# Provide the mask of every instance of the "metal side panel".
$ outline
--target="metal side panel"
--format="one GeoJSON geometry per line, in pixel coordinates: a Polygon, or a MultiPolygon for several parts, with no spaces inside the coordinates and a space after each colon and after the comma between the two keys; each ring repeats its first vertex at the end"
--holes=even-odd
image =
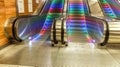
{"type": "Polygon", "coordinates": [[[12,30],[13,26],[13,22],[14,22],[16,18],[12,17],[10,18],[8,18],[5,23],[4,28],[5,34],[8,39],[14,38],[13,35],[13,31],[12,30]]]}
{"type": "Polygon", "coordinates": [[[104,17],[103,12],[98,2],[98,0],[88,0],[89,7],[91,11],[91,16],[100,17],[104,17]]]}
{"type": "Polygon", "coordinates": [[[47,4],[48,0],[41,0],[37,8],[34,12],[33,15],[39,15],[42,10],[46,4],[47,4]]]}
{"type": "Polygon", "coordinates": [[[110,32],[109,30],[110,34],[108,43],[120,43],[120,35],[119,37],[120,33],[120,23],[118,22],[110,22],[108,23],[109,25],[110,32]]]}

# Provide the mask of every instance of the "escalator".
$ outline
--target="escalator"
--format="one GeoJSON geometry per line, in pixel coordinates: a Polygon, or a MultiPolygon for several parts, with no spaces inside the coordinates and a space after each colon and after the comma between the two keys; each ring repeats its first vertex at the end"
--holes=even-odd
{"type": "Polygon", "coordinates": [[[49,37],[51,25],[52,25],[52,21],[56,18],[61,16],[62,14],[64,2],[64,0],[46,0],[46,2],[42,8],[41,9],[43,10],[39,11],[41,10],[38,10],[37,15],[24,16],[16,17],[18,18],[13,18],[13,20],[11,24],[10,23],[6,23],[5,29],[6,33],[6,35],[10,40],[13,39],[17,41],[20,41],[28,39],[30,40],[34,40],[41,39],[41,37],[48,36],[49,37]],[[11,26],[10,27],[10,28],[7,27],[11,26]],[[47,33],[47,36],[46,35],[47,33]]]}
{"type": "Polygon", "coordinates": [[[100,4],[104,13],[106,17],[109,17],[109,20],[114,19],[112,18],[117,19],[117,17],[113,10],[112,11],[110,4],[106,1],[108,0],[99,0],[99,4],[100,4]]]}
{"type": "Polygon", "coordinates": [[[119,38],[120,40],[119,34],[120,36],[120,26],[119,28],[120,24],[120,12],[119,14],[120,8],[118,0],[98,0],[101,6],[106,17],[107,17],[106,20],[108,22],[109,30],[109,38],[108,43],[120,43],[119,38]]]}
{"type": "Polygon", "coordinates": [[[120,37],[119,36],[120,32],[119,29],[120,31],[119,26],[120,26],[119,21],[120,23],[119,18],[119,12],[118,14],[119,11],[118,4],[115,5],[116,2],[117,4],[117,0],[90,0],[89,3],[88,2],[91,11],[91,15],[96,17],[101,18],[107,21],[108,22],[104,24],[108,24],[105,26],[110,28],[105,28],[104,26],[104,29],[109,29],[109,31],[105,34],[108,34],[103,36],[107,39],[105,40],[108,40],[108,43],[120,43],[119,41],[120,37]]]}
{"type": "Polygon", "coordinates": [[[67,12],[66,17],[65,15],[65,19],[64,17],[56,19],[53,24],[52,27],[52,34],[53,38],[52,36],[53,43],[51,44],[58,44],[59,41],[59,44],[64,45],[66,45],[65,41],[66,42],[73,42],[86,43],[90,42],[88,43],[101,43],[101,45],[105,45],[107,43],[108,39],[108,37],[106,35],[110,34],[108,32],[109,29],[108,28],[107,22],[104,20],[94,17],[93,18],[90,14],[90,10],[88,5],[88,1],[86,0],[68,0],[68,7],[67,5],[68,10],[64,12],[67,12]],[[59,35],[58,33],[59,30],[59,35]],[[66,39],[67,37],[67,41],[66,39]],[[61,33],[62,32],[64,33],[61,33]]]}
{"type": "Polygon", "coordinates": [[[119,14],[120,8],[119,1],[117,0],[98,0],[99,5],[100,5],[105,17],[104,19],[106,19],[106,21],[109,21],[107,22],[111,21],[116,22],[120,20],[120,12],[119,14]]]}
{"type": "Polygon", "coordinates": [[[72,42],[76,42],[87,43],[85,42],[94,43],[100,43],[102,39],[104,30],[103,28],[107,26],[104,25],[105,21],[98,18],[96,18],[89,15],[91,15],[90,13],[90,9],[89,9],[87,0],[69,0],[69,4],[68,15],[67,24],[68,40],[72,42]],[[97,27],[94,27],[95,26],[97,27]]]}
{"type": "Polygon", "coordinates": [[[50,37],[50,33],[52,32],[51,37],[52,36],[54,37],[50,38],[57,44],[58,41],[62,41],[62,44],[65,44],[65,42],[76,42],[87,43],[85,42],[94,43],[103,43],[100,45],[105,45],[107,42],[109,38],[109,27],[106,21],[95,17],[93,17],[90,7],[90,5],[88,5],[88,0],[48,0],[45,5],[41,11],[39,11],[39,15],[26,16],[22,17],[14,18],[13,24],[10,32],[6,29],[7,34],[8,38],[12,38],[18,41],[20,41],[28,39],[32,41],[41,40],[43,39],[44,40],[50,37]],[[52,27],[52,31],[51,30],[52,27]]]}

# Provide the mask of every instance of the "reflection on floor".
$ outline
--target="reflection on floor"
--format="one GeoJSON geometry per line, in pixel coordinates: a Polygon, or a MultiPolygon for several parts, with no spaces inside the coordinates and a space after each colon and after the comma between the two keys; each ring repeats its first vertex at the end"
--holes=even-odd
{"type": "Polygon", "coordinates": [[[67,47],[52,47],[51,48],[49,40],[48,42],[43,41],[31,42],[25,41],[25,42],[18,44],[14,44],[0,50],[0,64],[5,64],[20,65],[29,66],[52,67],[120,67],[120,50],[118,49],[110,48],[104,49],[100,49],[95,46],[97,45],[91,44],[87,44],[89,43],[84,44],[80,43],[69,43],[69,46],[67,47]]]}

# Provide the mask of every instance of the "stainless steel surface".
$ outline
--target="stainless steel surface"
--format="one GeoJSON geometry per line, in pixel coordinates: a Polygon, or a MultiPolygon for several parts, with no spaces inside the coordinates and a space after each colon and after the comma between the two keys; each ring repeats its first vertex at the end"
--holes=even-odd
{"type": "MultiPolygon", "coordinates": [[[[119,38],[120,32],[120,24],[118,20],[113,20],[115,19],[111,20],[112,21],[118,21],[116,22],[108,22],[109,26],[109,34],[110,34],[109,38],[108,43],[120,43],[119,39],[120,37],[119,38]]],[[[100,0],[89,0],[89,4],[91,12],[91,15],[97,17],[105,19],[104,14],[101,8],[99,3],[97,2],[100,0]]],[[[104,23],[104,33],[103,38],[101,42],[103,42],[105,37],[106,32],[105,34],[106,29],[106,25],[104,23]]],[[[108,35],[107,34],[107,36],[108,36],[108,35]]]]}
{"type": "Polygon", "coordinates": [[[8,18],[5,23],[4,28],[5,35],[8,39],[12,39],[13,38],[13,34],[12,30],[13,26],[13,21],[17,18],[12,17],[10,18],[8,18]]]}
{"type": "Polygon", "coordinates": [[[91,14],[90,12],[91,16],[99,17],[100,18],[104,18],[104,15],[102,10],[98,2],[98,0],[88,0],[88,4],[90,9],[91,14]]]}
{"type": "MultiPolygon", "coordinates": [[[[101,49],[97,48],[97,45],[90,43],[76,43],[70,42],[68,47],[61,48],[57,47],[51,47],[50,44],[52,44],[48,41],[37,41],[33,42],[29,41],[25,41],[21,43],[18,44],[20,45],[13,44],[1,50],[0,51],[0,64],[8,64],[17,65],[28,66],[45,67],[119,67],[120,65],[120,49],[118,46],[117,48],[113,47],[112,48],[108,47],[104,49],[101,49]]],[[[120,45],[119,43],[118,45],[120,45]]]]}
{"type": "MultiPolygon", "coordinates": [[[[108,43],[120,43],[119,37],[120,39],[119,34],[120,36],[120,24],[118,20],[113,20],[115,19],[111,20],[111,23],[110,21],[109,23],[108,21],[109,27],[109,34],[110,34],[109,38],[108,43]],[[118,22],[112,22],[112,21],[117,21],[118,22]]],[[[93,16],[105,19],[104,14],[101,8],[99,3],[97,2],[100,0],[89,0],[89,2],[88,2],[90,7],[89,7],[91,12],[91,16],[93,16]]],[[[103,38],[101,42],[103,42],[105,37],[106,26],[104,23],[104,33],[103,38]]]]}
{"type": "Polygon", "coordinates": [[[109,23],[109,27],[110,31],[109,29],[110,34],[108,43],[120,43],[120,35],[119,37],[120,33],[120,22],[109,22],[108,25],[109,23]]]}
{"type": "Polygon", "coordinates": [[[63,26],[64,30],[64,40],[67,44],[68,42],[68,36],[66,28],[66,20],[64,20],[63,22],[64,24],[64,28],[63,26]]]}
{"type": "Polygon", "coordinates": [[[67,14],[68,4],[68,0],[65,0],[63,13],[63,15],[65,18],[67,14]]]}
{"type": "Polygon", "coordinates": [[[67,38],[66,25],[66,19],[63,18],[65,17],[57,19],[53,22],[51,30],[51,38],[52,44],[56,44],[54,42],[54,36],[55,34],[55,38],[57,42],[58,40],[58,44],[55,45],[57,46],[62,46],[66,44],[62,44],[62,36],[63,35],[63,41],[67,43],[68,41],[67,42],[68,38],[67,40],[68,36],[67,38]],[[60,33],[62,33],[62,22],[64,26],[63,27],[64,31],[63,34],[60,33]],[[54,24],[55,22],[55,29],[53,29],[54,24]],[[53,31],[57,32],[55,33],[54,35],[53,31]],[[62,45],[59,45],[60,42],[61,44],[62,45]]]}
{"type": "Polygon", "coordinates": [[[42,7],[43,8],[45,4],[48,0],[40,0],[42,1],[38,1],[40,2],[37,8],[34,12],[33,15],[40,15],[38,14],[42,11],[42,7]]]}

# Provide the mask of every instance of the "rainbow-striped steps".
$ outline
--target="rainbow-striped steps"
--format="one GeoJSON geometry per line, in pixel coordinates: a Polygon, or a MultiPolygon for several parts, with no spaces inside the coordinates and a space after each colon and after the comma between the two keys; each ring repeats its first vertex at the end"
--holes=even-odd
{"type": "Polygon", "coordinates": [[[87,31],[86,24],[85,15],[88,15],[88,11],[85,11],[89,9],[85,7],[86,4],[84,0],[69,0],[68,11],[67,26],[68,39],[69,41],[80,42],[90,42],[91,39],[90,38],[87,31]]]}
{"type": "Polygon", "coordinates": [[[106,16],[112,18],[117,18],[117,17],[114,13],[109,4],[107,1],[108,0],[100,0],[100,2],[102,5],[103,10],[106,16]]]}
{"type": "Polygon", "coordinates": [[[52,0],[52,3],[49,9],[49,11],[44,24],[41,31],[40,31],[39,35],[36,35],[38,36],[34,38],[34,40],[37,39],[41,39],[42,36],[49,33],[50,35],[50,31],[51,29],[52,23],[54,19],[59,17],[63,15],[62,14],[64,6],[64,0],[52,0]]]}

